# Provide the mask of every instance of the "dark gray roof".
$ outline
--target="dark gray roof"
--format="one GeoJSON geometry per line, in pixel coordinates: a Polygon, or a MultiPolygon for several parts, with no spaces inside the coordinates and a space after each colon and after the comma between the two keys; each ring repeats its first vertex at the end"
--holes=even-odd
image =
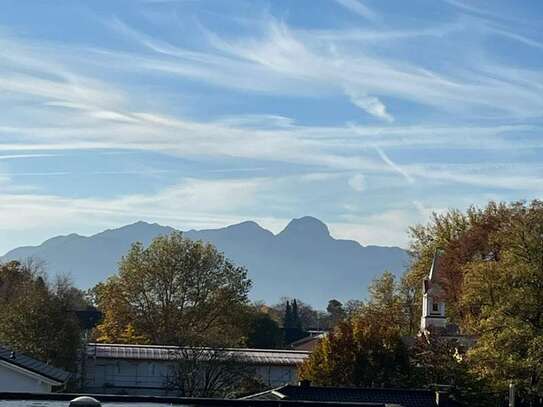
{"type": "Polygon", "coordinates": [[[187,348],[171,346],[147,345],[134,345],[90,343],[87,347],[87,353],[88,357],[123,359],[154,360],[174,360],[189,354],[191,351],[198,352],[204,357],[206,352],[215,357],[222,353],[226,357],[232,360],[255,365],[271,365],[294,366],[301,364],[305,359],[309,357],[310,352],[305,351],[262,349],[230,348],[219,349],[205,348],[187,348]]]}
{"type": "MultiPolygon", "coordinates": [[[[245,397],[245,399],[260,400],[287,400],[308,401],[331,402],[368,403],[398,404],[404,407],[436,407],[436,392],[428,390],[408,389],[355,388],[326,387],[310,386],[301,386],[287,385],[272,390],[245,397]]],[[[457,406],[458,404],[451,400],[446,406],[457,406]]]]}
{"type": "Polygon", "coordinates": [[[14,352],[6,347],[0,345],[0,360],[40,375],[51,380],[61,383],[65,383],[71,375],[70,373],[62,369],[57,368],[35,359],[18,352],[14,352]]]}
{"type": "MultiPolygon", "coordinates": [[[[332,403],[297,401],[257,400],[247,400],[196,398],[187,398],[151,396],[108,395],[98,394],[86,394],[100,401],[104,407],[127,407],[131,406],[152,407],[170,406],[203,407],[332,407],[336,406],[347,407],[388,407],[381,403],[332,403]]],[[[50,407],[64,407],[68,405],[69,401],[82,395],[78,394],[56,393],[19,393],[9,392],[7,393],[0,393],[0,407],[19,407],[24,406],[33,407],[37,406],[50,407]]]]}

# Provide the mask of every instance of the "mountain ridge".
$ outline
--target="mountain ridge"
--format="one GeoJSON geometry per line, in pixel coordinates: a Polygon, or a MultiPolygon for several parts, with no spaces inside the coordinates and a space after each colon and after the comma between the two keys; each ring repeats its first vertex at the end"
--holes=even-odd
{"type": "MultiPolygon", "coordinates": [[[[407,252],[399,247],[370,245],[364,246],[353,240],[335,239],[330,233],[327,225],[315,217],[306,216],[293,219],[276,235],[253,221],[246,221],[216,229],[190,230],[181,232],[188,238],[212,243],[229,258],[237,264],[247,267],[249,276],[253,280],[252,299],[275,303],[283,296],[299,298],[315,306],[323,307],[331,297],[341,300],[366,297],[368,283],[386,269],[399,276],[410,262],[407,252]]],[[[83,236],[75,233],[53,237],[36,246],[22,246],[9,251],[0,258],[1,262],[32,257],[44,261],[47,270],[52,273],[71,275],[75,285],[81,288],[89,288],[116,272],[119,259],[129,250],[132,242],[141,241],[146,247],[156,236],[168,234],[176,230],[169,226],[139,221],[113,229],[109,229],[89,236],[83,236]]]]}

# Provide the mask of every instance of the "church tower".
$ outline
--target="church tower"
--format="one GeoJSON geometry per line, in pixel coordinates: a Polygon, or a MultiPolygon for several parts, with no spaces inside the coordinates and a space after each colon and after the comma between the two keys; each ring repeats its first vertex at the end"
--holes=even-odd
{"type": "Polygon", "coordinates": [[[444,294],[439,282],[438,274],[439,272],[439,252],[436,250],[429,273],[423,282],[423,299],[422,303],[421,332],[426,333],[433,329],[445,328],[447,325],[447,321],[445,315],[445,309],[444,294]]]}

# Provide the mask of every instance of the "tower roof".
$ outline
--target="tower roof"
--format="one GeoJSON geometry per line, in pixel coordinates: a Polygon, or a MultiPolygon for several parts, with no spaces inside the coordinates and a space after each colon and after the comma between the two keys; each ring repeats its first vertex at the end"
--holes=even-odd
{"type": "Polygon", "coordinates": [[[437,249],[436,250],[434,254],[431,267],[428,275],[428,279],[432,282],[436,282],[438,279],[438,275],[441,256],[441,250],[437,249]]]}

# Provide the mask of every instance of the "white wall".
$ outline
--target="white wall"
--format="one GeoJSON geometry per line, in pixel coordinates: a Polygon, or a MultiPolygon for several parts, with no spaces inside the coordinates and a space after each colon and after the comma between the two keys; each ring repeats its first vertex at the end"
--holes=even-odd
{"type": "Polygon", "coordinates": [[[43,382],[36,378],[27,375],[14,369],[8,367],[4,365],[0,365],[0,392],[51,392],[51,385],[43,382]]]}
{"type": "MultiPolygon", "coordinates": [[[[141,390],[143,394],[167,394],[166,390],[168,373],[173,370],[172,362],[160,361],[99,359],[88,358],[86,366],[85,379],[85,389],[90,392],[117,393],[124,389],[127,393],[138,394],[141,390]]],[[[276,387],[286,384],[293,384],[297,382],[297,366],[255,366],[255,376],[271,387],[276,387]]]]}

